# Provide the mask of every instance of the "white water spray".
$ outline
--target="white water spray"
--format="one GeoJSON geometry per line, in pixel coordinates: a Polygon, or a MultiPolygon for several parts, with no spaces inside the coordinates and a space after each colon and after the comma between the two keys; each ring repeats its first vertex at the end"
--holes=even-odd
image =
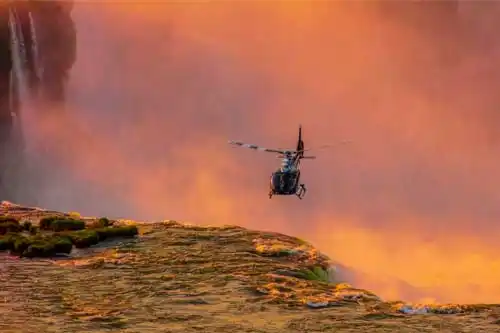
{"type": "MultiPolygon", "coordinates": [[[[5,185],[14,196],[16,200],[31,201],[31,196],[29,192],[27,184],[33,184],[34,180],[34,171],[29,167],[36,164],[38,150],[33,140],[27,140],[26,135],[35,130],[34,124],[36,124],[34,108],[34,97],[30,92],[27,74],[25,68],[27,61],[26,46],[20,28],[20,23],[16,10],[12,8],[9,11],[9,26],[11,33],[11,50],[13,64],[13,68],[10,79],[12,84],[10,93],[11,106],[12,126],[11,139],[6,150],[6,155],[3,159],[8,162],[5,168],[4,178],[9,180],[5,185]]],[[[34,30],[33,20],[30,24],[34,30]]],[[[33,51],[36,52],[36,46],[33,51]]]]}
{"type": "Polygon", "coordinates": [[[22,129],[27,129],[28,123],[26,117],[30,115],[26,113],[32,107],[32,97],[29,92],[28,80],[26,75],[25,66],[27,61],[24,42],[22,34],[19,30],[18,16],[15,9],[9,9],[9,25],[11,32],[12,59],[13,61],[13,75],[10,76],[15,84],[18,96],[13,96],[14,98],[18,98],[20,102],[20,107],[24,111],[16,110],[13,115],[15,124],[14,125],[15,131],[19,130],[22,134],[22,129]]]}

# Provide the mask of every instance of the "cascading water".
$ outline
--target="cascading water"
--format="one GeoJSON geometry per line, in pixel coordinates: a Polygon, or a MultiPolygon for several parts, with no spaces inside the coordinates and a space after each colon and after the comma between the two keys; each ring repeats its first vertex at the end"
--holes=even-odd
{"type": "Polygon", "coordinates": [[[49,163],[52,159],[47,149],[50,145],[45,140],[41,129],[46,120],[61,110],[61,106],[64,102],[66,80],[75,59],[76,34],[71,16],[72,1],[53,2],[45,1],[0,2],[0,58],[1,62],[0,85],[0,125],[2,126],[0,142],[0,200],[10,200],[29,205],[38,204],[34,199],[44,195],[40,193],[43,184],[48,182],[46,175],[49,163]]]}
{"type": "MultiPolygon", "coordinates": [[[[4,160],[8,162],[4,170],[5,187],[7,191],[11,196],[13,200],[19,200],[22,198],[24,202],[35,204],[32,199],[27,183],[32,183],[35,179],[28,179],[33,173],[27,168],[35,164],[25,158],[28,156],[36,158],[37,149],[33,146],[33,142],[27,139],[26,134],[31,132],[33,121],[29,121],[28,117],[33,117],[34,113],[34,95],[31,91],[26,68],[29,61],[27,57],[28,52],[33,52],[37,49],[35,43],[30,43],[33,50],[27,50],[28,46],[22,32],[22,28],[19,15],[15,8],[9,8],[9,25],[11,40],[12,68],[11,75],[11,87],[10,92],[12,124],[11,135],[7,148],[5,152],[4,160]],[[21,175],[23,178],[23,183],[21,187],[21,175]]],[[[32,40],[36,40],[35,37],[33,23],[30,16],[30,29],[32,40]]]]}

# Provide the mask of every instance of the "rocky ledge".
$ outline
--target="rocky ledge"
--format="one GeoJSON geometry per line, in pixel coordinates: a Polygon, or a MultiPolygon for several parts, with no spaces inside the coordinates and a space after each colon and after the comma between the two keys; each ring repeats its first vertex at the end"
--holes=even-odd
{"type": "Polygon", "coordinates": [[[23,228],[5,230],[1,240],[20,232],[27,240],[42,239],[48,243],[55,237],[67,237],[71,245],[62,257],[53,251],[43,257],[22,255],[14,248],[8,246],[0,257],[1,332],[100,332],[107,331],[134,332],[267,332],[280,333],[333,331],[352,332],[428,332],[437,330],[455,332],[481,331],[500,332],[500,305],[412,305],[401,302],[385,302],[369,291],[358,289],[335,279],[335,266],[328,257],[322,254],[306,241],[282,234],[250,230],[237,226],[201,226],[173,221],[141,222],[80,216],[76,213],[64,213],[19,206],[4,201],[0,206],[1,221],[18,221],[23,228]],[[75,233],[97,233],[97,242],[76,246],[71,235],[75,233]],[[124,234],[110,229],[130,231],[124,234]]]}

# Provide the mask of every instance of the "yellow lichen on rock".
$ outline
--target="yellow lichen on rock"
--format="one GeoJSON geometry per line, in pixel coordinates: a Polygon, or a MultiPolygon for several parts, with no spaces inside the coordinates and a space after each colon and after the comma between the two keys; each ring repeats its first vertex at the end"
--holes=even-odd
{"type": "Polygon", "coordinates": [[[82,218],[82,215],[78,212],[73,211],[66,213],[72,218],[78,219],[82,218]]]}
{"type": "Polygon", "coordinates": [[[312,258],[315,256],[312,253],[313,249],[311,246],[304,244],[295,244],[277,239],[269,239],[257,238],[253,240],[255,248],[258,253],[262,255],[275,256],[282,256],[300,254],[308,255],[312,258]]]}

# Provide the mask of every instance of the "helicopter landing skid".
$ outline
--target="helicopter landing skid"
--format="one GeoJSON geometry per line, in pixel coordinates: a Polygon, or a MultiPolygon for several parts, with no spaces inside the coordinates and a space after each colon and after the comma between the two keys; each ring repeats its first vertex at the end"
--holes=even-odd
{"type": "Polygon", "coordinates": [[[298,189],[296,193],[297,196],[301,201],[305,195],[307,191],[306,186],[305,188],[305,184],[300,184],[298,189]]]}
{"type": "MultiPolygon", "coordinates": [[[[295,194],[301,201],[305,195],[307,191],[305,184],[300,184],[295,194]]],[[[294,194],[293,192],[291,193],[283,194],[277,193],[273,191],[269,191],[268,195],[270,200],[273,196],[274,195],[290,195],[294,194]]]]}

